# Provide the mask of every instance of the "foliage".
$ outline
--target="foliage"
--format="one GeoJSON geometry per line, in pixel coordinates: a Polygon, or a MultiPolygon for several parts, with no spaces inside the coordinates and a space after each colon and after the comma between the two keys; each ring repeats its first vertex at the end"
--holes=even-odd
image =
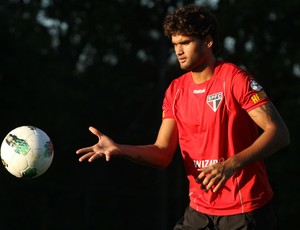
{"type": "MultiPolygon", "coordinates": [[[[2,225],[17,229],[28,221],[38,228],[54,229],[57,225],[81,229],[89,228],[117,229],[127,227],[133,229],[169,229],[181,215],[187,202],[186,184],[180,158],[176,156],[170,168],[162,173],[119,159],[114,160],[109,164],[100,161],[92,165],[78,164],[74,153],[77,148],[92,144],[95,140],[87,130],[88,125],[94,125],[119,142],[140,144],[154,141],[160,122],[161,102],[165,89],[171,80],[181,73],[173,59],[171,43],[162,35],[161,23],[166,13],[181,5],[195,2],[213,4],[212,8],[220,23],[220,40],[224,47],[219,57],[244,66],[259,79],[287,122],[294,142],[299,136],[299,84],[300,70],[298,42],[300,20],[297,14],[299,3],[295,0],[237,1],[233,0],[211,1],[137,0],[86,1],[60,0],[9,0],[0,4],[0,13],[3,18],[0,22],[0,95],[2,103],[1,137],[17,126],[29,124],[42,128],[52,137],[55,149],[54,163],[45,176],[32,181],[18,181],[1,171],[2,186],[1,195],[6,198],[1,213],[2,225]],[[37,220],[23,213],[33,213],[37,220]],[[18,214],[21,209],[24,216],[18,214]]],[[[296,167],[298,147],[293,141],[290,148],[283,150],[289,153],[276,156],[270,160],[271,179],[278,192],[282,222],[287,222],[289,216],[293,215],[297,204],[292,200],[296,191],[287,183],[282,190],[280,185],[282,168],[290,173],[289,177],[294,185],[297,180],[288,165],[296,167]]],[[[289,218],[290,229],[293,224],[289,218]]]]}

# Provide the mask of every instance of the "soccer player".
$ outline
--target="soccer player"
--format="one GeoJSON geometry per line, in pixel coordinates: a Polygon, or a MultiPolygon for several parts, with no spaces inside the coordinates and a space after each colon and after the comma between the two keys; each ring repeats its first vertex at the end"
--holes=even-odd
{"type": "Polygon", "coordinates": [[[183,216],[173,229],[177,230],[219,229],[224,230],[247,229],[266,230],[276,229],[276,220],[272,204],[273,191],[269,183],[263,160],[290,143],[289,134],[287,127],[261,85],[250,73],[233,64],[216,59],[215,54],[217,47],[217,21],[207,7],[190,5],[178,9],[166,16],[163,26],[166,36],[170,37],[181,68],[187,72],[172,82],[165,93],[163,104],[163,116],[161,126],[154,144],[136,146],[119,144],[93,127],[89,128],[92,133],[98,137],[98,141],[95,145],[79,149],[76,154],[82,154],[78,161],[87,160],[91,162],[100,157],[105,157],[108,162],[112,156],[121,156],[139,163],[154,166],[158,168],[166,168],[171,161],[179,143],[189,183],[189,192],[190,202],[183,216]]]}

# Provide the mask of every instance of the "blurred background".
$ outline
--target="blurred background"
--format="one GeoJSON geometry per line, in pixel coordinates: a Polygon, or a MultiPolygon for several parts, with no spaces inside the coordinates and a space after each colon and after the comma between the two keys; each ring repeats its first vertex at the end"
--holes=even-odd
{"type": "Polygon", "coordinates": [[[220,25],[220,40],[223,47],[218,57],[245,67],[260,81],[288,125],[291,135],[291,145],[266,160],[271,183],[276,194],[275,198],[278,211],[280,229],[297,229],[296,211],[299,207],[299,155],[300,145],[296,142],[300,135],[300,58],[299,39],[300,35],[299,0],[254,0],[250,1],[242,0],[192,0],[87,0],[83,1],[67,0],[2,0],[0,4],[0,96],[1,106],[0,135],[1,141],[9,131],[21,125],[34,125],[45,131],[53,141],[55,152],[53,163],[47,172],[40,177],[32,180],[18,179],[9,174],[4,167],[0,167],[1,189],[0,229],[87,229],[170,230],[182,215],[188,202],[187,184],[179,151],[178,150],[171,165],[166,170],[157,170],[138,165],[124,159],[113,159],[108,163],[101,159],[91,163],[79,163],[75,151],[79,148],[94,144],[98,139],[88,131],[88,126],[93,125],[119,143],[134,144],[154,143],[161,120],[161,108],[164,92],[170,81],[181,74],[169,40],[162,35],[162,22],[166,14],[177,7],[192,3],[209,5],[217,17],[220,25]]]}

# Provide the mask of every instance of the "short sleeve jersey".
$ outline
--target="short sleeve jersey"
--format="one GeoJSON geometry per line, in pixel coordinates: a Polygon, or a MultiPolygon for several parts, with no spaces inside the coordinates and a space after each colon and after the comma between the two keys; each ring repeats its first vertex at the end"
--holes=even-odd
{"type": "Polygon", "coordinates": [[[200,185],[195,182],[195,178],[199,175],[199,169],[203,168],[215,163],[225,160],[249,146],[258,138],[259,132],[258,128],[248,114],[248,112],[270,101],[269,100],[264,90],[249,73],[233,64],[218,61],[214,73],[211,79],[201,84],[194,84],[191,73],[189,72],[174,80],[172,82],[166,91],[163,103],[163,119],[171,118],[176,120],[179,136],[179,143],[189,183],[190,206],[200,212],[212,215],[232,215],[252,211],[262,206],[271,199],[273,192],[267,178],[265,167],[263,161],[258,161],[248,165],[242,169],[235,172],[233,176],[229,178],[222,189],[215,193],[211,191],[206,192],[200,189],[200,185]]]}

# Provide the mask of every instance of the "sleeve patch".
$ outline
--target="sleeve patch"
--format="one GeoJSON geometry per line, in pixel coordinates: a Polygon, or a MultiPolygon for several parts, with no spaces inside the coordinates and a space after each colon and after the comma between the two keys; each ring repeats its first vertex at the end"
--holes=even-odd
{"type": "Polygon", "coordinates": [[[267,97],[266,93],[263,91],[261,91],[257,93],[252,96],[251,97],[252,102],[255,104],[259,102],[263,99],[267,97]]]}

